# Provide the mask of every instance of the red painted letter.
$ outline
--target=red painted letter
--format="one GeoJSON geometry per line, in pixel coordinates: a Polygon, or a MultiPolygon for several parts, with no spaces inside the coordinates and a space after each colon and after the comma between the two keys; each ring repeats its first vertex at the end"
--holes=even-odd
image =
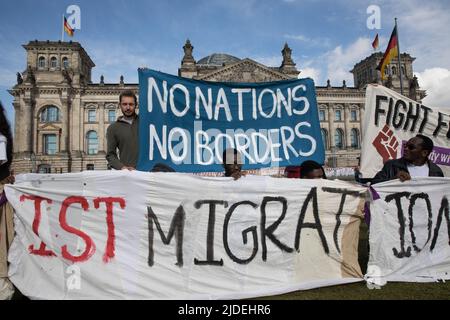
{"type": "MultiPolygon", "coordinates": [[[[45,198],[37,196],[21,195],[20,197],[20,201],[23,202],[26,200],[30,200],[34,201],[35,216],[33,221],[32,228],[33,232],[39,237],[39,228],[41,217],[41,201],[45,201],[50,204],[52,203],[52,200],[45,198]]],[[[46,244],[41,241],[39,249],[35,249],[33,244],[29,245],[29,250],[30,254],[42,256],[55,256],[57,255],[50,250],[46,250],[46,244]]]]}
{"type": "Polygon", "coordinates": [[[62,255],[64,258],[73,262],[83,262],[87,260],[94,254],[95,250],[95,245],[90,237],[82,231],[68,225],[66,220],[66,216],[67,210],[69,206],[75,203],[81,204],[83,210],[87,211],[89,207],[87,200],[83,197],[77,196],[72,196],[65,199],[62,205],[59,217],[60,224],[63,229],[68,232],[74,234],[78,236],[84,240],[86,245],[85,251],[79,256],[74,256],[70,254],[67,250],[67,245],[62,246],[62,255]]]}
{"type": "Polygon", "coordinates": [[[123,198],[113,197],[107,197],[105,198],[98,198],[94,199],[94,205],[97,210],[101,202],[106,202],[106,213],[107,231],[108,235],[107,242],[103,259],[105,263],[109,262],[111,258],[115,257],[115,229],[113,219],[113,204],[117,201],[122,209],[126,208],[125,207],[125,201],[123,198]]]}

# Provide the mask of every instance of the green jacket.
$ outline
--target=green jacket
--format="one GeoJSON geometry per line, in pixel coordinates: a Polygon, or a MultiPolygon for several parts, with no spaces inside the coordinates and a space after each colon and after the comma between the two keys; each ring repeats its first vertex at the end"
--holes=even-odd
{"type": "Polygon", "coordinates": [[[119,170],[124,166],[130,166],[136,168],[139,150],[138,132],[139,124],[139,118],[137,114],[135,119],[131,125],[123,120],[123,116],[119,117],[117,121],[109,126],[107,130],[107,151],[106,158],[110,167],[119,170]],[[117,156],[117,148],[119,151],[119,159],[117,156]]]}

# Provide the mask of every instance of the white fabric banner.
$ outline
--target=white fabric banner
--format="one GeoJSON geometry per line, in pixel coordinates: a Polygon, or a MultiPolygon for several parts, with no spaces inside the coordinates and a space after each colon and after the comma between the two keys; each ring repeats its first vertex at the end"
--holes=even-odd
{"type": "Polygon", "coordinates": [[[370,238],[369,236],[370,250],[368,269],[366,276],[373,283],[382,285],[387,281],[432,282],[441,279],[450,279],[450,218],[449,214],[450,178],[414,178],[410,181],[401,183],[398,179],[374,185],[374,200],[371,205],[370,238]]]}
{"type": "Polygon", "coordinates": [[[357,256],[359,229],[366,189],[342,181],[286,179],[250,176],[234,181],[230,178],[211,178],[175,173],[153,173],[118,171],[87,171],[81,173],[49,175],[29,174],[18,176],[16,184],[6,186],[7,197],[16,211],[15,221],[16,235],[9,254],[11,281],[28,297],[39,299],[231,299],[271,295],[329,285],[361,281],[362,277],[357,256]]]}
{"type": "Polygon", "coordinates": [[[432,139],[435,147],[429,158],[433,162],[441,167],[445,176],[450,176],[450,109],[431,108],[401,95],[394,91],[379,85],[369,84],[366,89],[365,114],[362,125],[362,135],[361,172],[364,178],[372,178],[383,166],[386,161],[402,157],[404,144],[411,138],[418,134],[422,134],[432,139]]]}

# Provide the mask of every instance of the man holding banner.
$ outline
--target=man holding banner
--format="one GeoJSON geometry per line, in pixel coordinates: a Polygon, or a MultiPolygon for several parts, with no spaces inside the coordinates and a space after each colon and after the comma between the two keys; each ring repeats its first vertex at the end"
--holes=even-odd
{"type": "Polygon", "coordinates": [[[117,170],[135,170],[138,157],[139,144],[138,139],[139,118],[136,112],[137,102],[137,98],[132,91],[126,91],[120,94],[119,101],[120,107],[123,114],[115,123],[108,127],[107,134],[107,153],[106,158],[108,162],[108,166],[117,170]],[[117,149],[119,149],[119,159],[117,156],[117,149]]]}
{"type": "Polygon", "coordinates": [[[442,170],[435,164],[431,162],[428,158],[433,150],[434,145],[432,139],[420,134],[415,137],[410,139],[406,144],[404,150],[403,158],[391,160],[385,163],[381,171],[377,173],[372,182],[373,184],[390,180],[398,179],[403,182],[411,179],[411,177],[425,177],[429,176],[440,177],[444,177],[442,170]]]}

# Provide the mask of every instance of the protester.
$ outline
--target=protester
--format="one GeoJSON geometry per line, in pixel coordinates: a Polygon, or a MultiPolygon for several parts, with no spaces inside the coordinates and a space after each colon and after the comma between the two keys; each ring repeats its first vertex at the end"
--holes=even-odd
{"type": "Polygon", "coordinates": [[[0,201],[0,300],[11,299],[14,293],[14,287],[8,278],[8,265],[7,261],[8,251],[11,245],[14,236],[13,219],[13,210],[6,198],[4,190],[5,184],[14,183],[14,176],[10,168],[12,160],[13,144],[11,130],[8,122],[6,118],[5,111],[0,102],[0,194],[1,192],[0,201]]]}
{"type": "Polygon", "coordinates": [[[174,169],[169,166],[162,163],[158,163],[154,165],[150,172],[177,172],[174,169]]]}
{"type": "Polygon", "coordinates": [[[135,170],[138,158],[139,144],[138,138],[139,118],[136,113],[137,103],[137,97],[133,92],[128,90],[121,93],[119,99],[120,106],[123,116],[118,117],[117,121],[109,126],[107,132],[107,153],[106,157],[109,167],[118,170],[135,170]],[[119,159],[117,156],[117,148],[119,151],[119,159]]]}
{"type": "Polygon", "coordinates": [[[312,160],[308,160],[304,162],[303,162],[300,167],[300,178],[303,179],[327,179],[324,168],[319,164],[316,162],[312,160]]]}
{"type": "Polygon", "coordinates": [[[405,145],[403,157],[396,159],[387,161],[384,165],[381,171],[378,172],[372,180],[372,184],[378,183],[399,178],[402,182],[409,180],[413,177],[426,177],[430,176],[437,177],[444,177],[442,170],[435,164],[431,162],[428,158],[434,147],[433,142],[430,138],[419,134],[409,140],[405,145]]]}
{"type": "Polygon", "coordinates": [[[243,162],[242,163],[242,158],[241,154],[236,150],[238,149],[228,148],[223,153],[223,165],[225,172],[225,177],[233,177],[235,181],[236,180],[244,176],[246,174],[241,171],[243,162]]]}

